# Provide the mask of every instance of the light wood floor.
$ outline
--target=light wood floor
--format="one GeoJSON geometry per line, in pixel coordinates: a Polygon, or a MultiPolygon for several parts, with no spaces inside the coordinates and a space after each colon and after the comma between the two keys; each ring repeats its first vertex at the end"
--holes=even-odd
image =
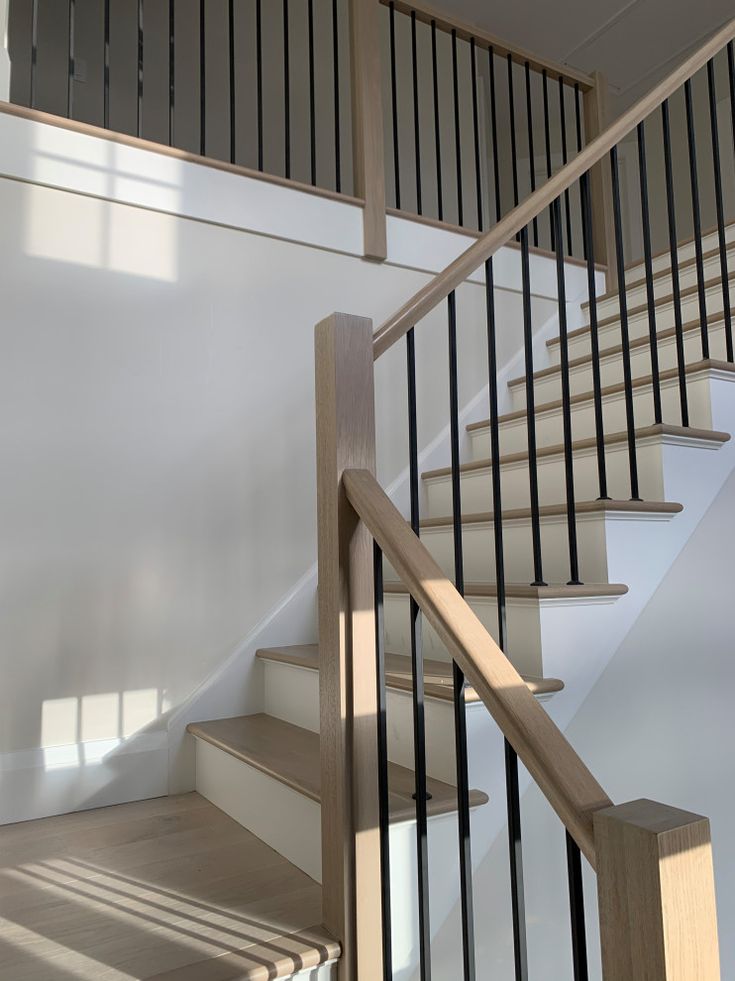
{"type": "Polygon", "coordinates": [[[4,981],[129,981],[134,978],[161,981],[261,981],[315,965],[338,954],[338,947],[321,928],[321,890],[319,885],[196,793],[0,827],[0,978],[4,981]]]}

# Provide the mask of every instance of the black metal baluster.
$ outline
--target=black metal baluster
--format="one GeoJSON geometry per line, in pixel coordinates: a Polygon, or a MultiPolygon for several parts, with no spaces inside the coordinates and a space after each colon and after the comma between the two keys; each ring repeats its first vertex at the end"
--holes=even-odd
{"type": "MultiPolygon", "coordinates": [[[[563,166],[567,164],[568,160],[567,128],[566,121],[565,88],[564,78],[560,75],[558,80],[559,92],[560,120],[562,159],[563,166]]],[[[564,193],[565,214],[567,230],[567,250],[569,257],[573,256],[573,241],[571,217],[570,196],[568,187],[564,193]]]]}
{"type": "Polygon", "coordinates": [[[715,77],[714,70],[714,59],[708,62],[707,69],[714,179],[718,240],[720,259],[720,268],[722,283],[726,353],[727,361],[733,362],[733,343],[728,261],[721,167],[721,160],[715,77]]]}
{"type": "MultiPolygon", "coordinates": [[[[548,93],[548,78],[546,68],[542,72],[543,103],[544,113],[544,131],[546,164],[547,180],[551,178],[553,173],[550,131],[549,98],[548,93]]],[[[552,212],[550,207],[549,212],[550,234],[550,241],[552,250],[555,249],[554,233],[552,212]]]]}
{"type": "Polygon", "coordinates": [[[229,66],[230,127],[230,161],[234,164],[236,160],[236,85],[235,62],[235,21],[234,0],[229,0],[228,16],[229,66]]]}
{"type": "Polygon", "coordinates": [[[383,962],[383,976],[388,981],[392,978],[392,939],[389,822],[389,790],[385,650],[383,568],[383,555],[378,543],[373,542],[374,578],[375,637],[377,695],[378,793],[380,844],[381,896],[383,962]]]}
{"type": "MultiPolygon", "coordinates": [[[[582,127],[582,113],[581,96],[579,83],[575,83],[574,87],[575,97],[575,109],[576,131],[577,153],[581,152],[583,148],[582,127]]],[[[586,260],[588,245],[587,234],[584,220],[582,220],[583,256],[586,260]]],[[[582,184],[580,180],[579,186],[580,194],[580,212],[582,207],[582,184]]]]}
{"type": "Polygon", "coordinates": [[[608,500],[606,465],[604,439],[604,427],[601,385],[599,342],[594,245],[592,225],[591,195],[589,183],[589,171],[581,177],[582,197],[582,218],[585,229],[588,248],[586,257],[592,366],[597,460],[599,484],[599,500],[608,500]]]}
{"type": "Polygon", "coordinates": [[[439,103],[438,74],[437,45],[437,33],[436,22],[432,19],[431,26],[432,57],[434,122],[437,184],[437,207],[439,221],[443,220],[443,198],[442,177],[441,144],[440,114],[439,103]]]}
{"type": "Polygon", "coordinates": [[[337,193],[341,192],[341,134],[340,111],[340,81],[338,0],[333,0],[332,7],[333,75],[333,84],[335,160],[335,186],[337,193]]]}
{"type": "Polygon", "coordinates": [[[613,147],[610,154],[617,268],[623,366],[628,448],[630,472],[631,500],[640,500],[638,476],[633,394],[628,321],[627,288],[625,277],[623,234],[620,199],[620,189],[617,147],[613,147]]]}
{"type": "MultiPolygon", "coordinates": [[[[73,106],[75,63],[75,9],[76,0],[69,0],[68,9],[68,71],[67,94],[67,118],[73,118],[73,106]]],[[[142,1],[143,0],[139,0],[139,5],[142,1]]]]}
{"type": "Polygon", "coordinates": [[[461,140],[459,94],[457,38],[456,30],[452,30],[452,53],[453,87],[454,121],[456,170],[457,191],[458,223],[462,227],[464,223],[463,204],[463,177],[461,157],[461,140]]]}
{"type": "Polygon", "coordinates": [[[504,744],[506,783],[506,803],[507,809],[513,931],[515,975],[516,981],[528,981],[528,962],[525,905],[525,893],[523,881],[523,865],[521,815],[518,764],[518,757],[510,743],[505,739],[504,744]]]}
{"type": "Polygon", "coordinates": [[[694,234],[695,258],[697,274],[697,286],[703,359],[709,359],[709,340],[708,331],[704,265],[701,232],[701,216],[696,145],[696,136],[694,126],[691,79],[687,79],[684,85],[687,127],[688,148],[694,234]]]}
{"type": "Polygon", "coordinates": [[[291,172],[291,140],[290,85],[290,49],[289,26],[289,5],[288,0],[283,0],[283,47],[284,51],[283,60],[284,106],[284,151],[285,177],[290,180],[291,172]]]}
{"type": "Polygon", "coordinates": [[[308,52],[309,74],[309,109],[310,131],[310,174],[311,184],[316,186],[317,180],[316,135],[316,108],[315,85],[315,60],[314,37],[314,21],[313,0],[308,0],[307,16],[308,20],[308,52]]]}
{"type": "Polygon", "coordinates": [[[574,981],[588,981],[588,965],[582,870],[580,849],[567,830],[566,835],[567,863],[570,906],[574,981]]]}
{"type": "Polygon", "coordinates": [[[573,464],[573,440],[571,410],[570,376],[566,303],[566,290],[560,201],[557,197],[552,205],[556,247],[556,264],[559,322],[563,431],[568,538],[570,567],[570,579],[568,585],[580,585],[578,555],[573,464]]]}
{"type": "Polygon", "coordinates": [[[661,388],[660,383],[657,328],[656,307],[652,255],[648,185],[646,144],[645,135],[645,125],[642,121],[637,128],[640,194],[646,282],[652,386],[654,410],[654,424],[662,424],[661,388]]]}
{"type": "Polygon", "coordinates": [[[727,46],[728,75],[729,83],[730,104],[731,118],[731,126],[734,148],[735,150],[735,45],[733,41],[730,41],[727,46]]]}
{"type": "Polygon", "coordinates": [[[137,43],[137,133],[138,137],[142,137],[143,117],[144,68],[144,21],[143,0],[138,0],[137,43]]]}
{"type": "Polygon", "coordinates": [[[258,170],[263,172],[264,162],[263,117],[263,85],[262,62],[262,17],[261,0],[256,0],[256,87],[257,121],[258,163],[258,170]]]}
{"type": "Polygon", "coordinates": [[[502,215],[499,158],[497,131],[497,105],[495,75],[495,59],[493,47],[488,47],[488,58],[490,89],[490,109],[491,135],[493,155],[493,164],[495,207],[496,223],[501,219],[502,215]]]}
{"type": "Polygon", "coordinates": [[[513,73],[513,63],[512,56],[509,52],[507,56],[507,69],[509,104],[509,119],[511,142],[512,176],[513,182],[513,193],[514,207],[518,207],[519,201],[517,152],[515,108],[513,73]]]}
{"type": "Polygon", "coordinates": [[[477,78],[476,45],[474,36],[470,41],[470,51],[472,82],[473,127],[475,171],[476,181],[476,210],[478,230],[483,231],[484,226],[483,215],[481,159],[479,128],[479,116],[477,78]]]}
{"type": "MultiPolygon", "coordinates": [[[[103,23],[103,127],[109,130],[110,126],[110,0],[105,0],[104,6],[103,23]]],[[[170,0],[171,7],[174,0],[170,0]]]]}
{"type": "MultiPolygon", "coordinates": [[[[533,113],[530,70],[530,65],[528,61],[525,62],[525,83],[527,118],[527,125],[529,156],[529,167],[531,194],[536,190],[535,158],[534,147],[533,124],[533,113]]],[[[539,244],[538,221],[538,217],[533,217],[533,243],[536,248],[539,244]]]]}
{"type": "MultiPolygon", "coordinates": [[[[497,641],[500,648],[506,651],[507,626],[506,591],[504,561],[498,400],[496,324],[495,313],[493,259],[488,259],[485,264],[490,426],[493,525],[498,624],[497,641]]],[[[528,977],[527,951],[519,786],[518,781],[518,759],[507,739],[504,743],[504,755],[506,779],[506,793],[513,932],[514,958],[516,981],[525,981],[528,977]]]]}
{"type": "MultiPolygon", "coordinates": [[[[431,941],[429,895],[425,725],[424,700],[424,673],[421,628],[421,617],[418,605],[411,596],[410,609],[415,781],[417,865],[418,873],[419,960],[421,981],[431,981],[431,941]]],[[[409,423],[409,473],[411,526],[414,534],[419,535],[420,527],[416,380],[414,328],[407,332],[408,419],[409,423]]]]}
{"type": "MultiPolygon", "coordinates": [[[[453,660],[453,692],[456,760],[462,931],[464,981],[473,981],[475,974],[474,928],[469,786],[465,692],[466,684],[464,674],[457,663],[453,660]]],[[[465,595],[462,526],[459,410],[456,297],[453,291],[448,297],[449,381],[450,399],[450,427],[455,585],[461,596],[465,595]]]]}
{"type": "Polygon", "coordinates": [[[415,165],[417,210],[418,215],[422,215],[422,194],[421,161],[420,123],[419,108],[418,67],[416,16],[416,12],[412,10],[411,15],[412,68],[413,95],[414,133],[415,165]]]}
{"type": "Polygon", "coordinates": [[[31,55],[30,78],[30,91],[29,100],[30,108],[36,108],[37,82],[37,65],[38,43],[38,12],[39,0],[33,0],[32,4],[31,23],[31,55]]]}
{"type": "Polygon", "coordinates": [[[394,170],[395,204],[396,209],[401,210],[400,160],[397,84],[396,42],[395,37],[395,3],[391,0],[389,7],[390,44],[392,125],[393,137],[393,156],[394,170]]]}
{"type": "Polygon", "coordinates": [[[204,157],[206,154],[206,23],[205,0],[200,0],[199,36],[200,58],[200,153],[204,157]]]}
{"type": "Polygon", "coordinates": [[[688,428],[689,421],[685,350],[682,313],[677,229],[671,144],[670,121],[668,100],[664,100],[661,107],[665,173],[670,259],[677,358],[677,363],[681,413],[681,425],[688,428]]]}
{"type": "Polygon", "coordinates": [[[546,585],[543,579],[537,458],[535,396],[534,397],[533,335],[528,230],[527,226],[520,232],[521,254],[524,336],[526,409],[530,492],[531,523],[534,571],[534,579],[531,585],[538,586],[546,585]]]}
{"type": "MultiPolygon", "coordinates": [[[[168,93],[169,97],[168,116],[169,146],[174,146],[175,124],[175,11],[175,0],[169,0],[169,78],[168,93]]],[[[109,0],[106,1],[106,14],[109,15],[109,0]]],[[[107,21],[108,35],[109,41],[109,21],[107,21]]],[[[109,100],[109,84],[107,94],[109,100]]]]}

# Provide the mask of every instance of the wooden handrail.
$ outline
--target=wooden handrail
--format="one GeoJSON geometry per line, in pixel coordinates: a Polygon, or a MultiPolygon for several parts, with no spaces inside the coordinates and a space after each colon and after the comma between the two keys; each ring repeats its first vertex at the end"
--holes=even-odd
{"type": "Polygon", "coordinates": [[[435,23],[438,30],[448,33],[455,31],[458,38],[468,41],[473,39],[480,48],[492,48],[495,53],[502,57],[510,56],[515,63],[523,65],[527,62],[532,69],[540,72],[545,70],[551,79],[563,78],[573,83],[578,83],[583,92],[592,89],[595,83],[593,78],[572,68],[541,57],[520,47],[498,38],[477,26],[447,16],[446,12],[440,11],[424,3],[411,0],[379,0],[385,7],[393,3],[396,11],[408,15],[415,12],[417,20],[429,25],[435,23]]]}
{"type": "Polygon", "coordinates": [[[398,511],[368,470],[344,470],[343,481],[348,500],[375,539],[447,649],[462,669],[506,737],[592,866],[596,865],[593,820],[594,812],[611,806],[610,800],[561,732],[529,691],[521,677],[398,511]]]}
{"type": "Polygon", "coordinates": [[[374,335],[373,350],[376,359],[412,328],[483,264],[591,168],[699,70],[735,36],[735,18],[729,22],[667,77],[593,140],[571,161],[506,216],[490,231],[479,239],[430,282],[406,302],[395,315],[381,325],[374,335]]]}

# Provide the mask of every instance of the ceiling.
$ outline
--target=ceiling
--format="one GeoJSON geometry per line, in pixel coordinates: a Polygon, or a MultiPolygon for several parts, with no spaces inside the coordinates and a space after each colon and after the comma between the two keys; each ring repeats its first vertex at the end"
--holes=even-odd
{"type": "Polygon", "coordinates": [[[436,5],[461,20],[483,28],[503,40],[515,43],[539,55],[587,72],[598,70],[606,75],[614,93],[621,97],[621,105],[631,102],[655,83],[687,53],[733,16],[733,0],[574,0],[515,0],[511,3],[493,3],[486,0],[436,0],[436,5]]]}

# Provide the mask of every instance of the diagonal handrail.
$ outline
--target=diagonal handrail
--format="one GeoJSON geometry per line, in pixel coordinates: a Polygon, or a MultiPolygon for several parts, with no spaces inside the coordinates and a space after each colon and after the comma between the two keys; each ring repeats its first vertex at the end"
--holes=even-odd
{"type": "Polygon", "coordinates": [[[602,160],[607,153],[631,132],[735,37],[735,19],[732,19],[693,54],[593,140],[572,160],[501,220],[410,299],[390,318],[382,324],[374,334],[373,351],[375,360],[417,324],[454,290],[581,177],[602,160]]]}
{"type": "Polygon", "coordinates": [[[518,673],[469,606],[446,577],[424,545],[392,503],[371,473],[366,470],[345,470],[343,480],[347,498],[407,587],[425,616],[463,671],[507,739],[593,867],[597,865],[592,815],[597,811],[610,806],[610,800],[562,733],[536,700],[518,673]]]}

